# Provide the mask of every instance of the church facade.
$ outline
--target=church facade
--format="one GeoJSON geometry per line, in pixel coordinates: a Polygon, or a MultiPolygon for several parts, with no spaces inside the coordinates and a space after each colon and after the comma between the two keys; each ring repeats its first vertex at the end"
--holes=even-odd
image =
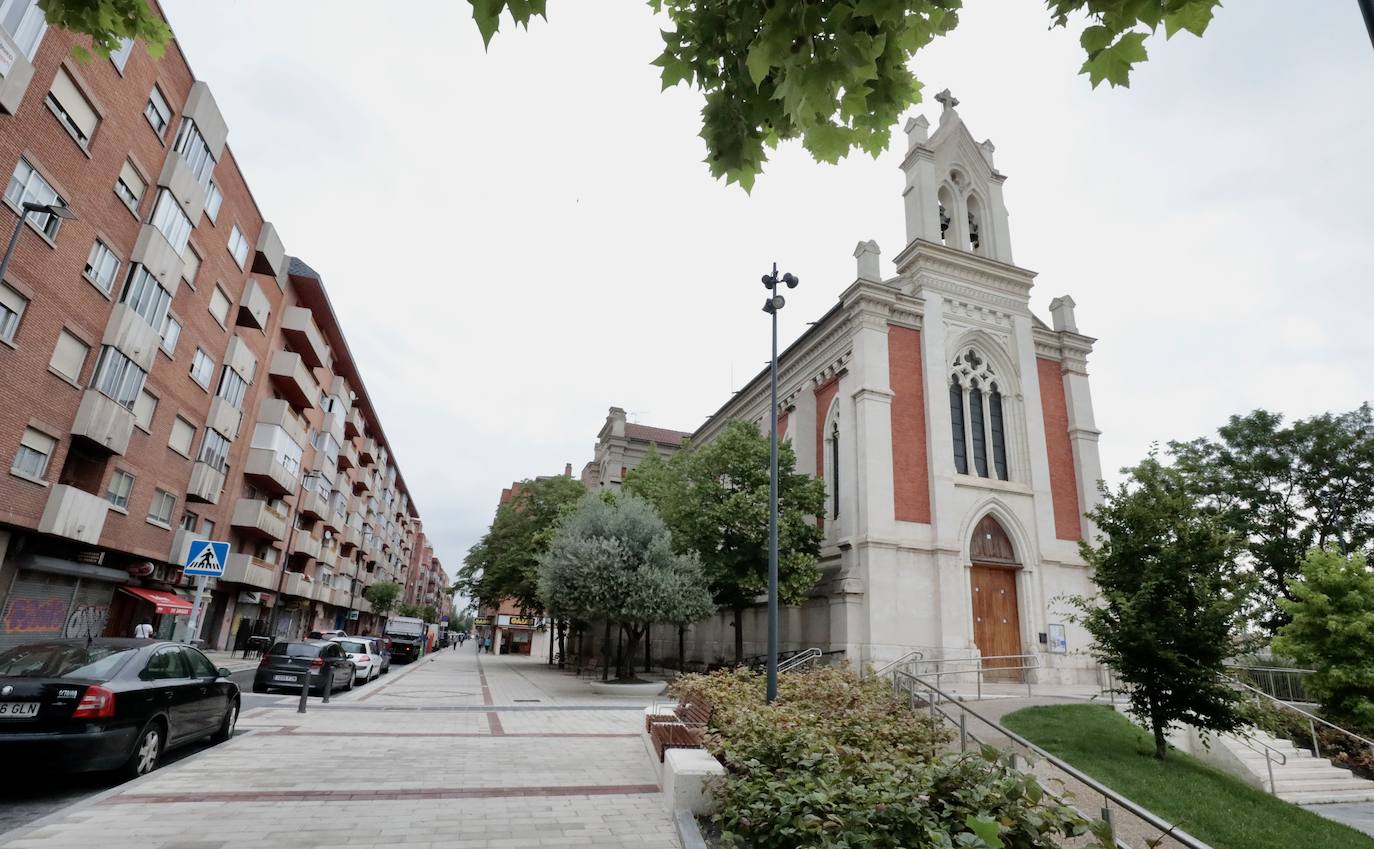
{"type": "MultiPolygon", "coordinates": [[[[1095,504],[1101,475],[1087,364],[1094,340],[1079,332],[1070,297],[1053,300],[1049,325],[1030,313],[1029,300],[1035,274],[1014,264],[1001,173],[995,169],[992,142],[976,142],[956,111],[957,100],[942,93],[943,112],[934,133],[923,116],[908,121],[904,193],[907,244],[895,258],[896,276],[881,275],[879,246],[870,241],[857,245],[857,275],[834,306],[780,356],[779,431],[796,453],[799,469],[810,470],[827,482],[821,581],[807,604],[781,612],[781,648],[818,647],[858,663],[884,664],[916,649],[931,657],[1035,655],[1041,669],[1029,673],[1038,681],[1090,680],[1096,675],[1085,632],[1070,622],[1066,595],[1091,593],[1089,570],[1077,547],[1094,533],[1083,513],[1095,504]]],[[[709,442],[734,418],[768,427],[769,384],[765,370],[694,432],[693,443],[709,442]]],[[[728,616],[694,626],[690,638],[697,658],[707,661],[732,657],[733,637],[728,616]]],[[[759,604],[745,618],[746,654],[764,651],[766,612],[759,604]]]]}

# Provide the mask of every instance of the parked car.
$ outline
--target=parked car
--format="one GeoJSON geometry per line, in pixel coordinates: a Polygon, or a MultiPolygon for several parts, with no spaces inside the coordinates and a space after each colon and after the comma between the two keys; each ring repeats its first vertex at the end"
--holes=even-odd
{"type": "Polygon", "coordinates": [[[356,683],[367,683],[381,675],[381,657],[374,653],[374,643],[366,638],[348,638],[338,637],[331,641],[340,646],[354,666],[356,683]]]}
{"type": "Polygon", "coordinates": [[[331,692],[338,689],[352,689],[355,673],[354,665],[337,643],[325,640],[279,641],[264,655],[256,672],[253,687],[253,693],[266,693],[273,689],[299,690],[304,686],[309,686],[315,694],[322,697],[327,686],[331,692]]]}
{"type": "Polygon", "coordinates": [[[234,734],[240,706],[239,689],[224,668],[217,669],[205,655],[193,647],[163,641],[100,638],[92,640],[54,640],[25,644],[0,652],[0,763],[69,771],[119,770],[127,778],[152,772],[166,750],[207,737],[219,743],[234,734]]]}
{"type": "Polygon", "coordinates": [[[389,638],[384,636],[367,636],[359,638],[366,641],[370,641],[373,646],[373,653],[377,655],[380,659],[380,671],[382,675],[388,673],[391,663],[391,642],[389,638]]]}

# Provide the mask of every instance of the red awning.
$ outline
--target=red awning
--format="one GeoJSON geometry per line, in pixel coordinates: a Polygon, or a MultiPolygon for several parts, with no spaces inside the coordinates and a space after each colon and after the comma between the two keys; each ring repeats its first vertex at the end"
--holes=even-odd
{"type": "Polygon", "coordinates": [[[172,593],[152,589],[128,587],[119,587],[123,591],[152,603],[157,614],[188,615],[192,612],[192,604],[185,599],[172,593]]]}

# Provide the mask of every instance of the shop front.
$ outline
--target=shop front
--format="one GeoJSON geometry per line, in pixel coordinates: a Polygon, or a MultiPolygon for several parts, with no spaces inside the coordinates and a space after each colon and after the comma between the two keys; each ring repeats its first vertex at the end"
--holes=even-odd
{"type": "Polygon", "coordinates": [[[124,571],[52,556],[32,555],[20,559],[0,611],[0,650],[26,643],[45,639],[101,636],[107,633],[112,602],[117,587],[129,581],[131,577],[124,571]]]}

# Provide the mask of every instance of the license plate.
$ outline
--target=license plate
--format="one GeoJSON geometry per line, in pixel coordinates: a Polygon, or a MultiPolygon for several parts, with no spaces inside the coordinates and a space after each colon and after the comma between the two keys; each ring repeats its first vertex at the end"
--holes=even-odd
{"type": "Polygon", "coordinates": [[[299,682],[299,677],[295,675],[283,675],[279,674],[274,676],[273,681],[295,683],[299,682]]]}
{"type": "Polygon", "coordinates": [[[39,710],[40,702],[11,702],[9,703],[0,703],[0,720],[7,719],[26,719],[36,717],[39,710]]]}

